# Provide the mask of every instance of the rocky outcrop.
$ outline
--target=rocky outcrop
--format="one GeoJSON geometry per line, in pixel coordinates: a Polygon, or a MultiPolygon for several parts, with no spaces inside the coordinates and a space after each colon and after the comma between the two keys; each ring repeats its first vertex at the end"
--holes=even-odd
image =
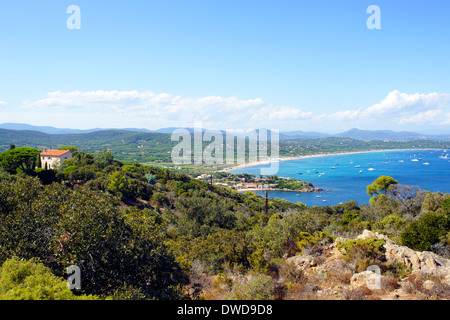
{"type": "Polygon", "coordinates": [[[427,251],[419,252],[404,246],[398,245],[384,235],[373,232],[365,229],[364,232],[357,238],[364,239],[376,238],[385,240],[385,255],[386,259],[389,264],[397,262],[403,263],[414,271],[419,271],[431,275],[443,276],[443,277],[450,280],[450,260],[442,257],[432,252],[427,251]]]}
{"type": "Polygon", "coordinates": [[[293,276],[297,277],[301,287],[313,298],[322,299],[350,299],[361,298],[366,294],[378,299],[412,299],[428,297],[436,297],[438,291],[440,299],[444,296],[443,292],[449,296],[448,292],[450,287],[450,260],[428,251],[420,252],[397,244],[385,235],[366,230],[356,238],[361,239],[384,239],[384,251],[387,265],[399,262],[408,266],[412,271],[404,278],[393,278],[391,274],[382,272],[379,266],[375,265],[369,266],[367,270],[355,274],[353,265],[346,260],[342,250],[338,249],[338,243],[347,241],[352,239],[338,238],[333,243],[322,246],[319,255],[313,250],[305,250],[305,254],[288,257],[285,261],[290,271],[284,273],[284,277],[279,277],[282,283],[292,281],[293,276]],[[316,290],[310,290],[313,286],[316,290]]]}
{"type": "Polygon", "coordinates": [[[298,192],[309,193],[319,193],[324,191],[323,189],[312,186],[307,186],[309,187],[306,187],[300,190],[298,190],[298,192]]]}
{"type": "Polygon", "coordinates": [[[366,286],[370,289],[383,289],[384,287],[385,281],[385,277],[380,274],[380,273],[369,270],[357,273],[353,275],[350,281],[350,287],[352,288],[356,288],[364,286],[366,286]]]}

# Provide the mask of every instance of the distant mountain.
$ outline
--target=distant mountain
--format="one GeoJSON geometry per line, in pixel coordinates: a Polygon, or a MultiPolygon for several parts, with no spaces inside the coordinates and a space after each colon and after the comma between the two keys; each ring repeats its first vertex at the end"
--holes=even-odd
{"type": "Polygon", "coordinates": [[[429,135],[413,132],[397,132],[389,130],[362,130],[354,128],[348,131],[334,135],[335,137],[348,138],[359,140],[366,140],[364,141],[373,140],[392,141],[403,142],[419,140],[450,141],[450,135],[429,135]]]}
{"type": "Polygon", "coordinates": [[[110,128],[104,128],[84,129],[86,130],[80,129],[58,128],[47,126],[39,126],[17,123],[4,123],[0,125],[0,129],[14,130],[18,130],[37,131],[49,134],[79,134],[95,132],[101,131],[112,130],[116,130],[136,132],[156,132],[151,130],[139,128],[124,128],[120,129],[110,128]]]}
{"type": "Polygon", "coordinates": [[[309,139],[324,138],[330,137],[334,136],[331,134],[316,132],[294,131],[293,131],[291,132],[280,132],[280,137],[283,139],[309,139]]]}
{"type": "MultiPolygon", "coordinates": [[[[334,137],[345,138],[349,138],[357,140],[369,141],[374,140],[401,142],[415,141],[420,140],[446,141],[450,141],[450,135],[430,135],[413,132],[409,132],[405,131],[399,132],[388,130],[362,130],[355,128],[338,134],[331,134],[319,132],[293,131],[283,131],[279,133],[280,140],[307,139],[320,139],[334,137]]],[[[53,135],[58,134],[80,134],[105,131],[115,131],[143,133],[150,133],[171,134],[177,129],[184,129],[191,133],[195,132],[193,127],[173,127],[161,128],[157,130],[151,130],[143,128],[107,128],[109,129],[101,128],[87,129],[85,130],[79,129],[57,128],[49,126],[38,126],[16,123],[5,123],[0,125],[0,129],[15,130],[20,130],[35,131],[53,135]]],[[[220,130],[225,135],[227,131],[220,130]]],[[[207,129],[203,128],[202,130],[204,133],[207,129]]],[[[270,129],[269,131],[269,139],[270,137],[270,129]]]]}

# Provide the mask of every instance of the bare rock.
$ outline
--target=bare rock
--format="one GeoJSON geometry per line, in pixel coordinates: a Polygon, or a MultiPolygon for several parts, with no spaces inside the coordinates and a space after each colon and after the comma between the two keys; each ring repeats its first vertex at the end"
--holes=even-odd
{"type": "Polygon", "coordinates": [[[398,245],[384,235],[372,232],[373,231],[366,230],[357,238],[362,239],[371,239],[375,238],[384,240],[385,244],[384,246],[386,259],[388,263],[392,263],[399,262],[404,264],[409,267],[414,271],[418,271],[419,270],[429,274],[444,276],[450,275],[450,260],[442,257],[432,252],[427,251],[419,252],[404,246],[398,245]]]}
{"type": "Polygon", "coordinates": [[[383,289],[383,286],[385,282],[385,277],[378,273],[368,270],[353,275],[350,281],[350,287],[352,288],[356,288],[364,286],[372,290],[375,289],[383,289]]]}
{"type": "Polygon", "coordinates": [[[434,282],[430,280],[426,280],[423,284],[422,286],[424,289],[429,291],[432,290],[435,284],[434,282]]]}

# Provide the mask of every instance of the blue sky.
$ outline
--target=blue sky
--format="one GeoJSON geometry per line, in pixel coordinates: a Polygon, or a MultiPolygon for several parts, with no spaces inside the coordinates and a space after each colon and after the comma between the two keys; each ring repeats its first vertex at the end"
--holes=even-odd
{"type": "Polygon", "coordinates": [[[77,128],[142,127],[152,129],[170,126],[193,126],[195,122],[202,122],[205,127],[225,128],[264,127],[273,129],[336,132],[352,128],[406,130],[434,133],[450,133],[450,40],[450,4],[447,0],[417,1],[347,0],[343,1],[205,0],[124,1],[84,0],[18,1],[4,1],[0,6],[0,122],[23,122],[38,125],[77,128]],[[69,5],[78,5],[81,11],[81,30],[69,30],[66,25],[69,5]],[[381,30],[369,30],[365,24],[370,15],[366,11],[371,4],[381,8],[381,30]]]}

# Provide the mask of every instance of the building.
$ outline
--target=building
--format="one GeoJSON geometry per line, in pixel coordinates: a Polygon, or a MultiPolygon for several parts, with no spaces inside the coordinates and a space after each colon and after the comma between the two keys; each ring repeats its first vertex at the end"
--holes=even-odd
{"type": "Polygon", "coordinates": [[[50,169],[58,167],[64,160],[72,158],[72,152],[68,150],[47,150],[43,152],[40,155],[41,164],[42,168],[50,169]]]}

